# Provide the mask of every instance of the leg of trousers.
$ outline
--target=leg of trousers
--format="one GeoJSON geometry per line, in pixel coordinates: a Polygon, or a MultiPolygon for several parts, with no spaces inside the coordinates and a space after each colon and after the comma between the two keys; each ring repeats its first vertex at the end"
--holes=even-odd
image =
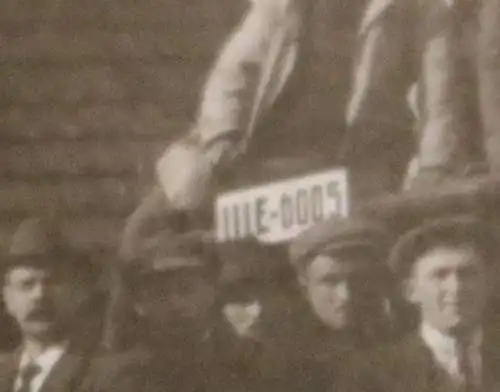
{"type": "Polygon", "coordinates": [[[425,40],[422,44],[422,69],[420,82],[422,110],[422,117],[420,121],[421,136],[418,154],[419,163],[422,170],[431,169],[449,173],[462,172],[468,160],[467,143],[468,134],[475,131],[469,128],[470,118],[468,112],[470,91],[476,88],[475,78],[471,76],[471,68],[475,74],[475,69],[468,64],[471,60],[467,52],[468,48],[464,45],[465,25],[459,21],[455,11],[446,5],[444,1],[431,0],[433,4],[429,4],[426,21],[422,21],[422,30],[427,30],[423,35],[425,40]]]}
{"type": "Polygon", "coordinates": [[[500,0],[483,0],[479,17],[480,25],[478,44],[478,55],[479,93],[484,136],[484,143],[487,156],[491,171],[496,174],[500,172],[500,0]]]}

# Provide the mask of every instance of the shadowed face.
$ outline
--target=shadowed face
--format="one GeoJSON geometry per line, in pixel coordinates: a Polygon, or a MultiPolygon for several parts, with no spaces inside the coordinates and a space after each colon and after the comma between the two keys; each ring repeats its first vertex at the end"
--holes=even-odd
{"type": "Polygon", "coordinates": [[[346,255],[333,256],[319,255],[308,265],[303,282],[308,300],[314,312],[321,321],[332,329],[339,330],[354,326],[359,321],[360,311],[365,300],[369,295],[370,280],[371,262],[360,257],[351,258],[346,255]]]}
{"type": "Polygon", "coordinates": [[[202,269],[194,268],[189,268],[159,274],[155,276],[151,276],[139,283],[135,294],[136,306],[140,314],[145,318],[148,328],[159,333],[170,335],[183,335],[203,329],[206,325],[206,320],[215,300],[215,287],[211,280],[202,269]]]}
{"type": "Polygon", "coordinates": [[[407,283],[407,295],[410,301],[420,308],[423,321],[444,333],[453,334],[475,327],[480,323],[485,307],[489,292],[486,266],[481,257],[472,245],[463,244],[461,245],[442,245],[429,250],[417,258],[410,277],[407,283]]]}
{"type": "Polygon", "coordinates": [[[41,340],[51,339],[61,326],[73,318],[80,306],[89,296],[89,288],[87,284],[73,278],[71,274],[51,268],[27,265],[14,267],[6,273],[3,290],[4,299],[7,311],[17,322],[24,335],[41,340]]]}

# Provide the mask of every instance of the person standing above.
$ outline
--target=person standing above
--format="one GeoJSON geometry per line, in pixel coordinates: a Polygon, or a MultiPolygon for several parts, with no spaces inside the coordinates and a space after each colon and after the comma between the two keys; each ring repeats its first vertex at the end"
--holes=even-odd
{"type": "Polygon", "coordinates": [[[498,330],[494,324],[486,321],[487,307],[497,276],[498,249],[491,227],[479,218],[471,214],[438,217],[424,223],[402,235],[392,251],[390,263],[398,277],[407,300],[417,308],[420,316],[420,324],[418,330],[393,345],[376,349],[358,361],[351,371],[351,389],[357,391],[383,391],[387,392],[404,390],[413,391],[484,391],[495,390],[500,381],[499,373],[500,369],[498,339],[498,330]]]}
{"type": "Polygon", "coordinates": [[[342,161],[353,168],[353,177],[361,179],[357,184],[363,185],[363,179],[376,178],[366,193],[371,196],[400,189],[409,161],[414,156],[411,170],[417,173],[407,186],[411,188],[438,185],[447,180],[461,177],[470,165],[487,160],[491,170],[497,171],[499,161],[494,149],[500,134],[492,121],[498,111],[494,103],[498,94],[497,84],[498,73],[494,66],[497,55],[495,35],[496,26],[488,9],[495,7],[496,1],[467,0],[372,0],[366,10],[359,31],[360,48],[354,73],[354,83],[347,113],[348,130],[340,153],[342,161]],[[414,117],[411,112],[407,96],[413,90],[414,117]],[[373,166],[378,161],[384,163],[380,166],[373,166]]]}
{"type": "Polygon", "coordinates": [[[143,215],[159,215],[167,209],[167,215],[180,211],[197,216],[207,208],[211,211],[213,199],[218,192],[299,175],[329,168],[336,163],[336,154],[344,126],[343,114],[349,84],[350,50],[359,11],[366,0],[351,0],[347,8],[341,1],[319,0],[251,0],[247,11],[240,22],[224,42],[206,79],[196,116],[190,127],[168,146],[156,164],[156,180],[153,188],[130,218],[124,233],[125,237],[133,237],[143,215]]]}
{"type": "Polygon", "coordinates": [[[99,341],[100,335],[81,318],[81,311],[89,299],[100,268],[83,253],[71,247],[64,239],[56,221],[43,218],[36,218],[23,221],[13,236],[8,252],[2,256],[1,265],[3,280],[3,297],[7,311],[15,320],[21,332],[22,344],[16,351],[0,355],[0,391],[28,392],[65,391],[70,392],[89,391],[134,391],[140,389],[140,367],[133,357],[126,354],[114,355],[100,351],[99,341]]]}

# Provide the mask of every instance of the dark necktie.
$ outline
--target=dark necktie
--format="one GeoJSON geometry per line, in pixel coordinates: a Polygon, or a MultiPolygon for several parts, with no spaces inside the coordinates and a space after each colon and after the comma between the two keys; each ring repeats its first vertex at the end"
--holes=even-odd
{"type": "Polygon", "coordinates": [[[20,381],[20,385],[16,392],[32,392],[31,384],[33,380],[41,371],[40,367],[37,363],[30,362],[21,369],[19,377],[20,381]]]}
{"type": "Polygon", "coordinates": [[[457,352],[458,358],[458,371],[462,379],[460,391],[463,392],[473,392],[477,391],[474,379],[474,371],[472,362],[471,357],[467,349],[468,345],[464,343],[463,344],[459,344],[457,352]]]}

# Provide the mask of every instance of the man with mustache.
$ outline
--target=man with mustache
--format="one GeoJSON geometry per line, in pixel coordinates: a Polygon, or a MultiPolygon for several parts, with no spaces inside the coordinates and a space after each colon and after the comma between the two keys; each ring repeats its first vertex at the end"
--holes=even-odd
{"type": "Polygon", "coordinates": [[[86,254],[69,246],[55,219],[36,218],[23,221],[12,238],[8,251],[2,256],[3,296],[6,308],[19,327],[22,339],[21,346],[13,352],[0,357],[0,392],[91,391],[130,391],[140,389],[142,374],[134,356],[128,353],[113,355],[100,350],[100,331],[88,323],[87,305],[90,300],[101,270],[86,254]]]}
{"type": "Polygon", "coordinates": [[[354,390],[359,391],[483,391],[496,390],[500,384],[500,364],[498,352],[498,332],[485,321],[487,303],[491,296],[496,276],[495,264],[499,255],[490,226],[477,217],[468,214],[440,217],[424,223],[404,234],[394,247],[389,262],[399,277],[406,298],[419,311],[420,321],[418,331],[412,335],[391,346],[381,348],[366,356],[351,374],[354,390]]]}

